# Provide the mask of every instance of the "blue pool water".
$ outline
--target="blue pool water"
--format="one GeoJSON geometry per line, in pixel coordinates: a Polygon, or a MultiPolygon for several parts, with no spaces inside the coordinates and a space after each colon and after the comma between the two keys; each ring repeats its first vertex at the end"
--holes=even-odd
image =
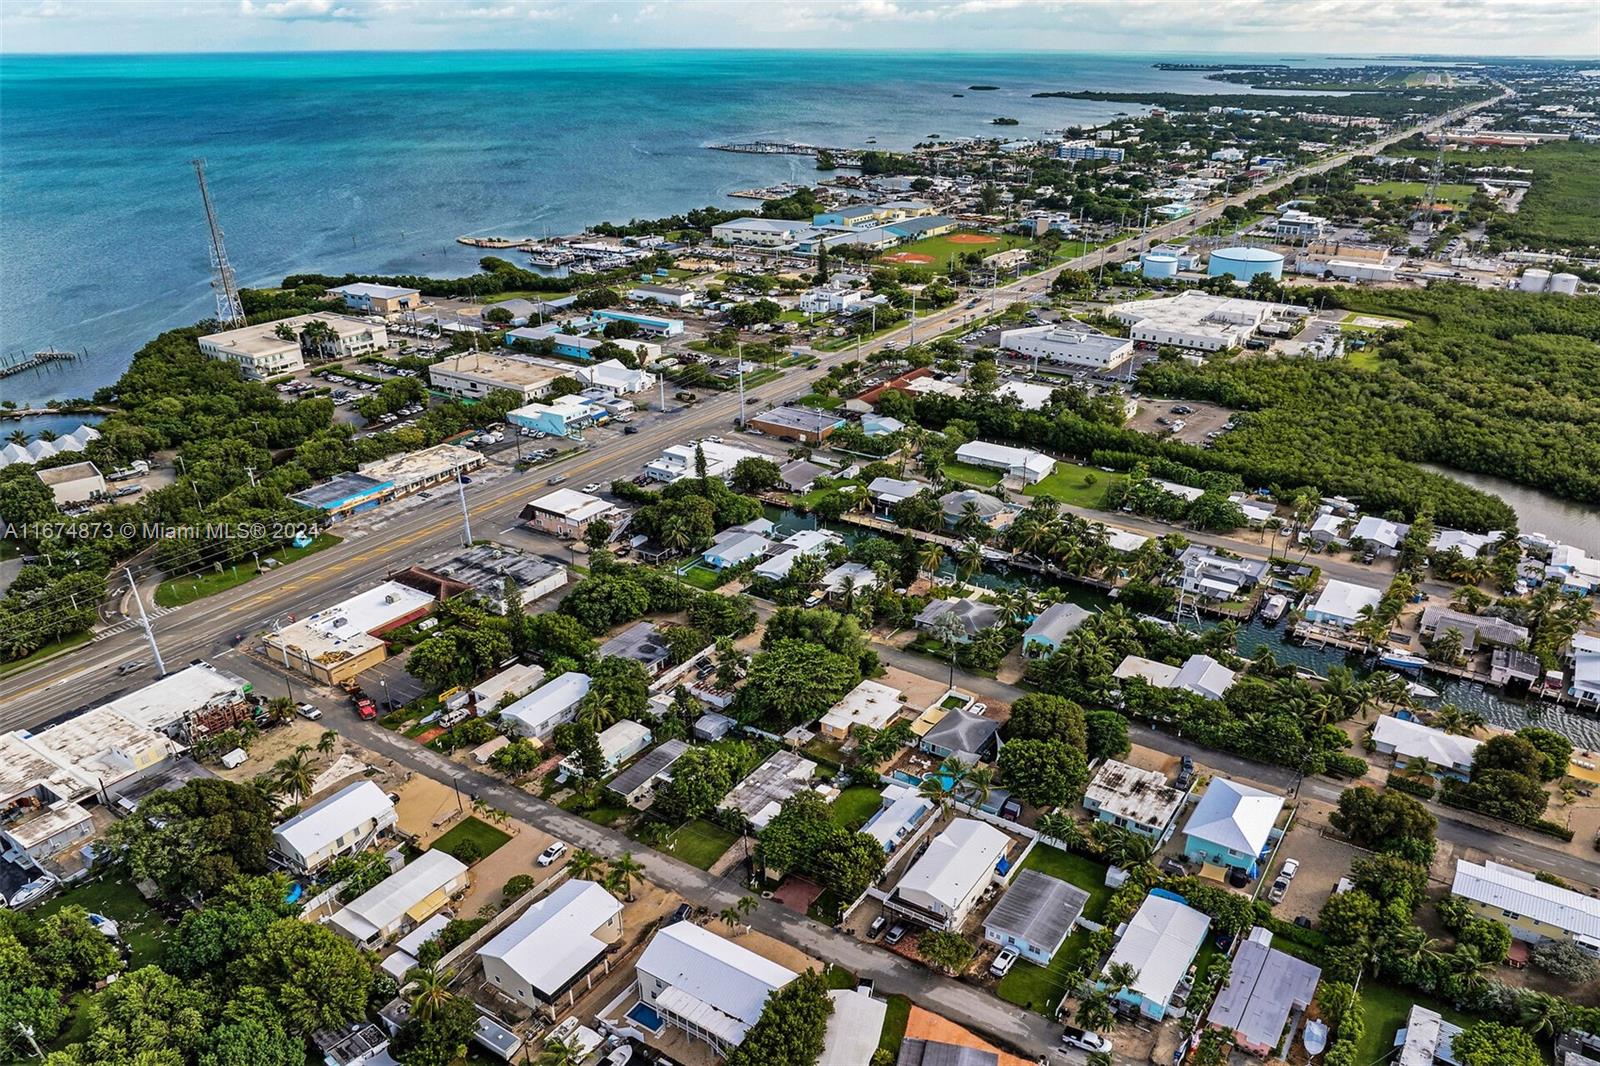
{"type": "Polygon", "coordinates": [[[664,1022],[659,1013],[647,1004],[640,1002],[628,1011],[626,1017],[635,1022],[643,1028],[653,1034],[659,1033],[664,1028],[664,1022]]]}

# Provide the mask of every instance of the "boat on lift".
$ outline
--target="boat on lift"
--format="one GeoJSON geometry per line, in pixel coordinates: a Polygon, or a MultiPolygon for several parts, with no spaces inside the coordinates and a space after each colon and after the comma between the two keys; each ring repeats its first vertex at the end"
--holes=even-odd
{"type": "Polygon", "coordinates": [[[1405,671],[1418,671],[1427,665],[1427,660],[1421,656],[1399,649],[1386,647],[1379,653],[1379,664],[1405,671]]]}

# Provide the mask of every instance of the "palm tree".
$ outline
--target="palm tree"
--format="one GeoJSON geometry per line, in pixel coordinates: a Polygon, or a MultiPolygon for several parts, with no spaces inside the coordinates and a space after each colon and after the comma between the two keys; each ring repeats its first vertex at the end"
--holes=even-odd
{"type": "Polygon", "coordinates": [[[574,1036],[566,1039],[552,1038],[547,1040],[538,1060],[539,1066],[579,1066],[587,1057],[587,1051],[574,1036]]]}
{"type": "Polygon", "coordinates": [[[620,888],[622,896],[628,901],[633,901],[632,889],[635,883],[643,881],[644,867],[633,856],[632,852],[626,852],[617,858],[609,861],[607,881],[614,882],[616,888],[620,888]]]}
{"type": "Polygon", "coordinates": [[[1124,962],[1110,964],[1105,971],[1106,981],[1115,994],[1131,988],[1136,984],[1140,976],[1140,971],[1133,964],[1124,962]]]}
{"type": "Polygon", "coordinates": [[[578,849],[572,855],[568,862],[568,869],[570,876],[577,880],[600,881],[603,871],[604,861],[601,856],[587,849],[578,849]]]}
{"type": "Polygon", "coordinates": [[[1571,1010],[1565,1001],[1542,991],[1527,990],[1518,999],[1519,1015],[1517,1023],[1537,1037],[1552,1037],[1559,1031],[1565,1029],[1571,1010]]]}
{"type": "Polygon", "coordinates": [[[958,649],[966,638],[966,631],[962,622],[951,613],[946,613],[935,619],[930,629],[931,635],[942,644],[950,662],[949,687],[954,688],[954,674],[958,649]]]}
{"type": "Polygon", "coordinates": [[[265,704],[266,719],[273,724],[286,724],[293,721],[297,713],[294,701],[287,697],[274,697],[265,704]]]}
{"type": "Polygon", "coordinates": [[[328,754],[334,751],[337,744],[338,734],[332,730],[324,730],[320,737],[316,749],[320,754],[328,754]]]}
{"type": "Polygon", "coordinates": [[[430,1019],[455,998],[448,986],[455,975],[455,970],[440,970],[436,966],[416,967],[408,972],[406,989],[414,1017],[425,1020],[430,1019]]]}
{"type": "Polygon", "coordinates": [[[1086,1029],[1097,1032],[1108,1028],[1114,1023],[1115,1017],[1111,1006],[1109,993],[1105,989],[1086,984],[1079,992],[1079,1002],[1074,1016],[1078,1025],[1086,1029]]]}
{"type": "Polygon", "coordinates": [[[934,579],[936,574],[944,559],[944,549],[938,543],[930,541],[923,544],[918,555],[918,564],[921,570],[927,573],[930,584],[934,579]]]}
{"type": "Polygon", "coordinates": [[[1060,842],[1071,850],[1081,850],[1087,838],[1080,824],[1068,814],[1057,811],[1040,816],[1036,826],[1039,832],[1060,842]]]}
{"type": "Polygon", "coordinates": [[[1438,942],[1429,937],[1425,931],[1416,926],[1408,926],[1400,929],[1386,946],[1396,957],[1414,965],[1431,965],[1439,960],[1440,954],[1437,948],[1438,942]]]}
{"type": "Polygon", "coordinates": [[[304,752],[297,751],[275,762],[274,768],[280,784],[286,793],[302,799],[311,793],[315,775],[313,766],[304,752]]]}
{"type": "Polygon", "coordinates": [[[994,784],[994,769],[984,766],[975,766],[965,770],[961,783],[962,787],[962,796],[965,801],[969,811],[982,807],[989,799],[994,784]]]}
{"type": "Polygon", "coordinates": [[[958,580],[963,583],[967,581],[982,568],[984,558],[981,545],[975,540],[968,539],[956,550],[955,561],[958,580]]]}
{"type": "Polygon", "coordinates": [[[729,906],[720,911],[718,917],[728,928],[731,931],[735,930],[742,920],[742,917],[735,907],[729,906]]]}
{"type": "Polygon", "coordinates": [[[1112,827],[1112,831],[1103,842],[1103,854],[1107,862],[1132,874],[1136,870],[1148,866],[1157,849],[1153,839],[1123,827],[1112,827]]]}
{"type": "Polygon", "coordinates": [[[253,788],[259,793],[275,808],[278,800],[285,794],[285,789],[280,780],[268,773],[262,773],[254,777],[250,782],[253,788]]]}

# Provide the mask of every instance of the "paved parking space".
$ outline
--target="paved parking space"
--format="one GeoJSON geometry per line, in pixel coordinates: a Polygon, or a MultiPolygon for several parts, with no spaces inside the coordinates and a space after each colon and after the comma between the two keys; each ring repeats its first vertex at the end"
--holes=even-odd
{"type": "Polygon", "coordinates": [[[1219,430],[1233,417],[1234,411],[1221,405],[1195,400],[1177,400],[1149,397],[1138,400],[1138,412],[1128,423],[1129,427],[1146,433],[1191,444],[1204,445],[1208,433],[1219,430]],[[1175,407],[1190,408],[1185,412],[1174,412],[1175,407]]]}

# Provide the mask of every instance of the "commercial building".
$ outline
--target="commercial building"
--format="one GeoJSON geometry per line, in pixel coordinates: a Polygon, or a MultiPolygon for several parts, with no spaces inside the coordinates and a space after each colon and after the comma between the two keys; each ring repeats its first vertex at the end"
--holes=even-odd
{"type": "Polygon", "coordinates": [[[904,693],[883,683],[871,680],[863,680],[823,716],[820,722],[820,731],[824,736],[838,740],[847,739],[852,728],[859,727],[880,731],[901,715],[904,705],[904,693]]]}
{"type": "Polygon", "coordinates": [[[591,389],[600,389],[614,397],[632,395],[648,391],[657,385],[657,376],[644,370],[629,368],[619,360],[611,359],[586,367],[579,367],[572,375],[591,389]]]}
{"type": "Polygon", "coordinates": [[[1320,237],[1329,222],[1326,218],[1292,208],[1284,210],[1272,224],[1273,232],[1280,237],[1292,239],[1308,239],[1320,237]]]}
{"type": "Polygon", "coordinates": [[[436,849],[427,851],[335,913],[329,920],[334,929],[365,949],[373,950],[417,927],[435,915],[454,897],[465,891],[469,883],[467,866],[448,853],[436,849]]]}
{"type": "Polygon", "coordinates": [[[496,390],[506,390],[518,394],[524,403],[540,400],[549,395],[552,384],[563,374],[560,370],[513,356],[479,352],[468,352],[443,358],[428,368],[430,386],[436,391],[464,399],[481,399],[496,390]]]}
{"type": "Polygon", "coordinates": [[[1333,579],[1329,581],[1312,606],[1306,610],[1304,617],[1307,621],[1347,628],[1354,626],[1362,617],[1363,608],[1375,609],[1382,597],[1382,592],[1374,588],[1333,579]]]}
{"type": "Polygon", "coordinates": [[[601,324],[612,322],[630,323],[646,334],[654,336],[677,336],[683,332],[685,323],[681,320],[608,309],[599,309],[591,312],[591,317],[601,324]]]}
{"type": "Polygon", "coordinates": [[[1045,479],[1053,470],[1056,461],[1040,452],[981,441],[970,441],[959,446],[955,454],[957,461],[985,468],[1003,470],[1006,477],[1016,478],[1025,484],[1034,484],[1045,479]]]}
{"type": "Polygon", "coordinates": [[[734,244],[770,247],[782,247],[792,243],[812,228],[812,224],[805,220],[787,220],[745,217],[714,225],[711,230],[712,240],[734,244]]]}
{"type": "Polygon", "coordinates": [[[1538,880],[1534,873],[1490,861],[1480,864],[1457,859],[1451,894],[1467,901],[1476,915],[1505,924],[1515,939],[1527,942],[1570,941],[1591,955],[1600,956],[1600,899],[1563,887],[1538,880]]]}
{"type": "Polygon", "coordinates": [[[530,528],[558,537],[569,538],[581,538],[591,523],[600,520],[612,521],[618,512],[614,505],[597,497],[572,489],[562,488],[528,502],[519,514],[520,520],[530,528]]]}
{"type": "Polygon", "coordinates": [[[622,937],[622,903],[595,881],[568,880],[537,901],[477,951],[486,981],[503,995],[551,1020],[563,1009],[572,1007],[578,994],[591,988],[596,967],[609,974],[608,950],[622,937]]]}
{"type": "Polygon", "coordinates": [[[432,563],[428,569],[414,567],[394,575],[396,580],[442,599],[466,592],[474,593],[489,609],[501,612],[506,610],[505,594],[507,582],[515,583],[523,604],[529,604],[561,589],[567,582],[567,568],[544,557],[530,555],[494,544],[477,544],[470,548],[461,549],[444,561],[432,563]]]}
{"type": "Polygon", "coordinates": [[[960,929],[984,892],[996,877],[997,867],[1006,856],[1012,841],[1007,835],[987,822],[957,817],[929,845],[927,851],[909,868],[886,900],[886,906],[936,930],[960,929]]]}
{"type": "Polygon", "coordinates": [[[414,310],[422,306],[423,302],[420,291],[410,288],[362,282],[331,288],[329,293],[340,297],[348,308],[359,311],[387,316],[414,310]]]}
{"type": "Polygon", "coordinates": [[[739,461],[746,458],[766,458],[763,454],[749,449],[706,441],[670,446],[660,456],[645,465],[644,472],[653,479],[669,483],[698,475],[697,466],[697,453],[705,459],[705,476],[728,479],[739,461]]]}
{"type": "Polygon", "coordinates": [[[455,481],[461,476],[485,465],[486,458],[478,451],[452,444],[439,444],[434,446],[359,465],[358,470],[362,476],[387,486],[387,498],[399,498],[455,481]]]}
{"type": "Polygon", "coordinates": [[[1166,345],[1200,351],[1215,351],[1238,347],[1257,329],[1270,321],[1303,318],[1308,312],[1303,308],[1246,299],[1216,296],[1196,290],[1188,290],[1175,296],[1113,304],[1108,311],[1113,317],[1129,326],[1131,340],[1151,345],[1166,345]]]}
{"type": "Polygon", "coordinates": [[[374,479],[359,473],[351,472],[340,474],[304,490],[289,494],[287,498],[298,504],[321,512],[325,518],[335,521],[375,508],[391,497],[393,487],[390,483],[374,479]]]}
{"type": "Polygon", "coordinates": [[[305,354],[315,346],[314,354],[327,358],[351,358],[379,351],[388,345],[387,331],[382,324],[333,314],[308,314],[243,327],[200,337],[197,342],[201,353],[208,357],[236,363],[247,377],[258,380],[297,372],[305,367],[305,354]],[[319,339],[304,337],[306,327],[314,321],[327,327],[327,335],[319,339]]]}
{"type": "Polygon", "coordinates": [[[605,409],[578,396],[566,395],[555,399],[550,403],[531,403],[507,413],[507,421],[521,429],[526,429],[556,437],[568,437],[608,416],[605,409]]]}
{"type": "Polygon", "coordinates": [[[314,874],[340,855],[351,854],[364,850],[398,823],[394,804],[378,785],[371,781],[362,781],[346,787],[277,826],[273,831],[273,847],[276,857],[292,872],[302,875],[314,874]]]}
{"type": "Polygon", "coordinates": [[[699,295],[694,290],[650,284],[642,284],[635,286],[626,293],[626,299],[635,302],[649,302],[684,309],[692,307],[699,302],[699,295]]]}
{"type": "Polygon", "coordinates": [[[1107,758],[1096,771],[1087,788],[1081,804],[1100,821],[1133,831],[1162,844],[1170,837],[1175,827],[1176,817],[1186,798],[1186,793],[1170,786],[1163,774],[1107,758]]]}
{"type": "Polygon", "coordinates": [[[1090,611],[1071,603],[1063,602],[1052,605],[1037,615],[1023,635],[1022,652],[1024,658],[1038,658],[1047,656],[1056,650],[1064,639],[1084,623],[1090,615],[1090,611]]]}
{"type": "Polygon", "coordinates": [[[1184,827],[1184,855],[1191,860],[1253,874],[1258,863],[1277,834],[1276,822],[1283,807],[1283,797],[1221,777],[1213,777],[1184,827]]]}
{"type": "Polygon", "coordinates": [[[692,1037],[708,1042],[723,1055],[743,1041],[747,1030],[757,1022],[769,995],[793,981],[796,973],[693,922],[683,921],[659,929],[636,962],[638,994],[664,1020],[692,1037]]]}
{"type": "Polygon", "coordinates": [[[941,216],[923,215],[903,219],[886,224],[883,228],[886,232],[906,241],[945,235],[954,232],[959,226],[955,220],[941,216]]]}
{"type": "Polygon", "coordinates": [[[830,314],[848,311],[858,306],[864,297],[858,290],[844,289],[814,288],[802,294],[798,303],[798,310],[810,314],[830,314]]]}
{"type": "Polygon", "coordinates": [[[786,440],[812,445],[819,445],[846,422],[836,414],[822,409],[797,406],[783,406],[761,412],[749,420],[750,427],[781,440],[786,440]]]}
{"type": "MultiPolygon", "coordinates": [[[[635,721],[623,720],[613,724],[599,733],[597,738],[604,765],[604,774],[609,774],[650,745],[654,736],[649,728],[635,721]]],[[[585,770],[580,759],[575,755],[570,755],[559,764],[561,769],[575,776],[585,776],[585,770]]]]}
{"type": "Polygon", "coordinates": [[[1080,367],[1098,371],[1110,370],[1122,365],[1134,354],[1133,340],[1054,325],[1042,325],[1001,331],[999,347],[1020,357],[1062,366],[1080,367]]]}
{"type": "Polygon", "coordinates": [[[569,670],[515,702],[502,712],[502,717],[518,735],[543,741],[547,739],[557,726],[574,720],[579,705],[588,693],[591,679],[587,674],[569,670]]]}
{"type": "Polygon", "coordinates": [[[1119,964],[1129,964],[1139,975],[1132,986],[1115,992],[1116,999],[1138,1009],[1145,1017],[1158,1021],[1164,1018],[1172,1004],[1174,994],[1206,937],[1210,922],[1208,916],[1159,889],[1148,895],[1127,925],[1108,961],[1107,968],[1119,964]]]}
{"type": "Polygon", "coordinates": [[[43,485],[50,490],[56,506],[60,508],[87,502],[104,495],[107,490],[107,483],[94,463],[86,461],[36,471],[36,476],[43,485]]]}
{"type": "Polygon", "coordinates": [[[1056,150],[1056,158],[1069,161],[1106,161],[1118,163],[1123,161],[1125,153],[1124,148],[1098,144],[1092,141],[1081,140],[1062,143],[1056,150]]]}
{"type": "Polygon", "coordinates": [[[1081,916],[1089,898],[1086,891],[1065,881],[1031,869],[1020,871],[983,921],[985,939],[991,943],[1016,950],[1021,956],[1042,967],[1047,966],[1081,916]]]}
{"type": "Polygon", "coordinates": [[[1235,953],[1227,984],[1218,995],[1207,1017],[1207,1024],[1228,1033],[1236,1046],[1258,1055],[1268,1055],[1280,1045],[1284,1029],[1292,1012],[1306,1010],[1312,1002],[1321,974],[1321,968],[1271,947],[1272,932],[1258,926],[1253,929],[1235,953]]]}
{"type": "Polygon", "coordinates": [[[1464,780],[1470,775],[1474,755],[1483,742],[1470,737],[1451,734],[1413,720],[1384,715],[1375,723],[1371,735],[1375,752],[1393,756],[1397,767],[1403,768],[1424,759],[1435,774],[1444,774],[1464,780]]]}
{"type": "Polygon", "coordinates": [[[394,581],[388,581],[346,600],[265,634],[264,643],[268,655],[325,685],[336,685],[383,661],[387,656],[387,644],[382,635],[427,615],[436,597],[394,581]]]}
{"type": "Polygon", "coordinates": [[[559,332],[550,334],[553,354],[580,362],[592,362],[598,349],[604,344],[612,344],[630,353],[644,365],[660,358],[661,345],[632,338],[611,338],[595,335],[583,335],[559,332]]]}
{"type": "Polygon", "coordinates": [[[738,811],[758,833],[778,814],[784,801],[810,787],[817,770],[817,764],[788,749],[780,749],[769,756],[728,793],[719,805],[720,809],[738,811]]]}

